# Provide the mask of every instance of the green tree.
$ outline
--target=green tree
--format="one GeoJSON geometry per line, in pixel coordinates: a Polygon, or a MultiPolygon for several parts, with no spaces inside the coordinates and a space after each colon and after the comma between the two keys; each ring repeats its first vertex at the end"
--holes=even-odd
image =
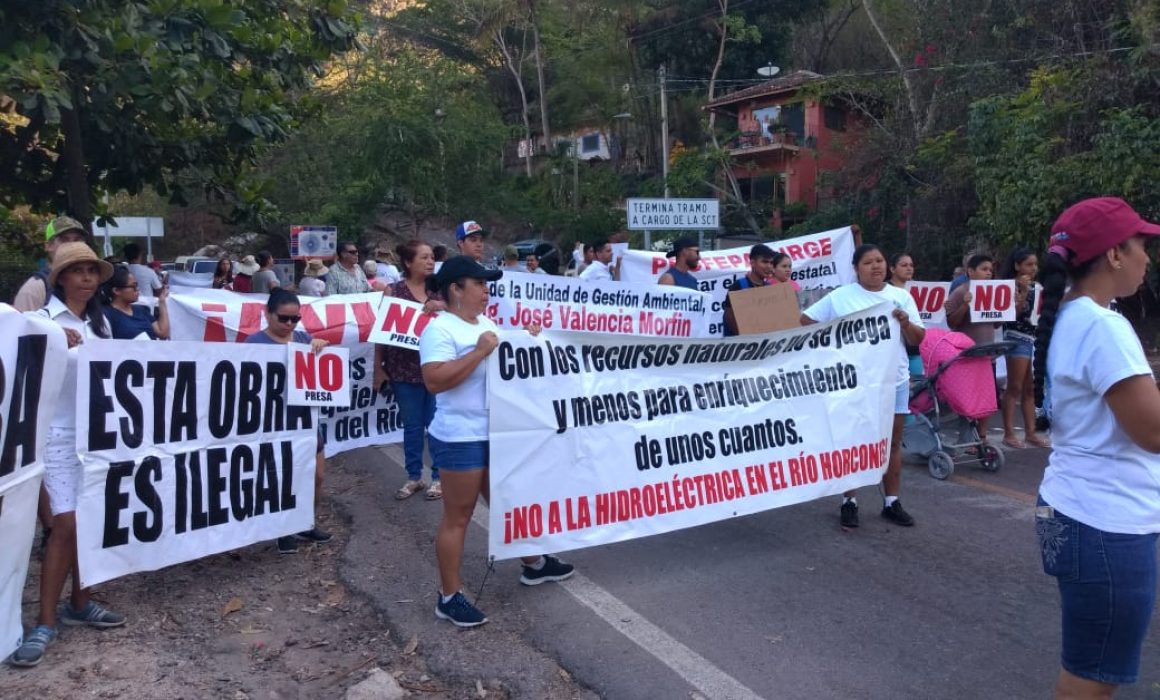
{"type": "Polygon", "coordinates": [[[199,184],[222,195],[237,195],[237,179],[261,142],[283,139],[293,123],[295,104],[321,73],[328,58],[355,45],[354,27],[345,0],[253,0],[242,4],[220,0],[40,0],[16,0],[0,5],[0,137],[0,205],[26,203],[40,211],[67,211],[85,221],[102,212],[98,195],[105,191],[136,193],[149,186],[179,202],[183,199],[182,175],[196,171],[199,184]]]}

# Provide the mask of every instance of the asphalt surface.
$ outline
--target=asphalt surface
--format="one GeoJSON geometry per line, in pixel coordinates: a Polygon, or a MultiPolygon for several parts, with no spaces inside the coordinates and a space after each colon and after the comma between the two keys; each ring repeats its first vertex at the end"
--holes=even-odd
{"type": "MultiPolygon", "coordinates": [[[[872,488],[860,492],[862,527],[845,532],[838,525],[838,499],[827,499],[697,528],[566,554],[580,574],[572,581],[529,588],[518,585],[519,564],[497,561],[478,604],[492,620],[480,629],[461,631],[433,617],[436,576],[432,543],[441,505],[416,497],[399,503],[391,497],[403,480],[400,445],[354,452],[339,458],[354,484],[334,497],[352,520],[352,540],[344,557],[343,577],[385,614],[397,639],[414,641],[432,672],[453,683],[478,681],[518,698],[599,697],[620,700],[670,698],[1047,698],[1058,670],[1059,614],[1056,584],[1040,571],[1032,505],[1048,450],[1030,449],[1006,452],[1007,464],[996,473],[962,465],[947,482],[930,478],[923,461],[909,461],[904,474],[903,500],[918,526],[904,529],[887,523],[877,515],[882,501],[872,488]]],[[[1117,698],[1160,700],[1160,611],[1145,649],[1140,683],[1121,690],[1117,698]]],[[[487,571],[485,531],[477,523],[469,534],[463,571],[466,588],[475,595],[487,571]]]]}

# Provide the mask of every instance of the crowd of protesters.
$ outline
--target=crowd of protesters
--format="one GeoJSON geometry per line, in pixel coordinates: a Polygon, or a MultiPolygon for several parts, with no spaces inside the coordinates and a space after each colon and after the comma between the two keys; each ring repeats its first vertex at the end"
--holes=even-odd
{"type": "MultiPolygon", "coordinates": [[[[1039,493],[1036,521],[1044,572],[1059,580],[1063,639],[1057,697],[1109,697],[1120,684],[1135,682],[1155,600],[1157,581],[1156,547],[1160,524],[1160,393],[1131,324],[1108,306],[1139,288],[1150,260],[1144,243],[1160,234],[1160,226],[1146,222],[1122,200],[1099,197],[1068,208],[1054,224],[1043,262],[1032,247],[1016,247],[998,267],[987,252],[969,253],[946,301],[947,324],[980,345],[1007,340],[1005,388],[997,386],[1005,447],[1052,447],[1039,493]],[[1000,325],[970,321],[972,283],[997,276],[1015,281],[1016,320],[1000,325]],[[1036,293],[1043,295],[1039,325],[1031,323],[1036,293]],[[1051,443],[1036,430],[1037,406],[1042,427],[1051,426],[1051,443]],[[1022,418],[1023,438],[1016,433],[1016,414],[1022,418]]],[[[376,291],[423,305],[424,313],[437,314],[421,336],[419,349],[377,346],[374,365],[375,387],[391,387],[404,421],[405,480],[394,494],[400,501],[422,492],[427,500],[442,500],[443,514],[434,540],[439,579],[434,615],[464,628],[482,625],[488,618],[461,591],[460,569],[466,532],[479,497],[489,500],[488,422],[485,362],[498,343],[495,324],[487,317],[488,283],[522,267],[519,249],[504,248],[499,266],[484,260],[486,229],[468,220],[454,231],[458,255],[445,260],[447,249],[414,239],[360,264],[360,248],[351,241],[339,242],[334,263],[308,259],[297,283],[279,280],[269,251],[218,262],[211,286],[216,289],[268,295],[265,329],[246,340],[257,344],[310,343],[317,352],[326,344],[297,330],[302,305],[294,290],[311,297],[376,291]],[[431,480],[423,479],[423,450],[432,454],[431,480]]],[[[164,340],[169,336],[168,287],[131,244],[124,249],[125,263],[114,266],[93,254],[81,223],[61,216],[45,228],[45,250],[50,265],[23,284],[14,301],[16,309],[42,314],[64,328],[70,350],[65,372],[65,396],[76,387],[76,348],[90,338],[164,340]],[[142,296],[156,297],[151,307],[137,304],[142,296]]],[[[75,404],[62,399],[51,417],[46,450],[42,518],[45,534],[37,623],[9,662],[16,666],[35,666],[57,635],[57,624],[111,627],[125,624],[125,617],[95,602],[77,582],[75,513],[80,467],[75,448],[75,404]],[[68,601],[57,607],[70,572],[73,583],[68,601]]],[[[879,246],[859,241],[851,261],[856,279],[805,307],[800,324],[824,323],[887,302],[899,327],[896,380],[889,389],[893,416],[888,464],[882,479],[884,520],[909,528],[916,521],[901,505],[901,441],[912,376],[922,371],[918,350],[926,331],[906,285],[916,278],[914,259],[904,251],[889,257],[879,246]]],[[[787,283],[800,295],[789,256],[760,243],[750,250],[748,271],[731,285],[734,291],[787,283]]],[[[584,280],[618,280],[620,269],[609,240],[578,248],[568,271],[584,280]]],[[[672,262],[655,283],[698,289],[699,241],[685,238],[672,245],[672,262]]],[[[521,584],[566,580],[575,572],[571,565],[548,554],[522,559],[521,584]]],[[[327,542],[331,535],[317,527],[277,541],[278,552],[293,553],[299,541],[327,542]]],[[[845,529],[860,525],[855,493],[843,494],[838,520],[845,529]]],[[[527,273],[548,274],[540,264],[555,253],[538,250],[522,257],[527,273]]],[[[320,434],[316,458],[316,501],[320,494],[325,465],[320,434]]],[[[727,301],[724,318],[726,335],[737,335],[737,322],[727,301]]]]}

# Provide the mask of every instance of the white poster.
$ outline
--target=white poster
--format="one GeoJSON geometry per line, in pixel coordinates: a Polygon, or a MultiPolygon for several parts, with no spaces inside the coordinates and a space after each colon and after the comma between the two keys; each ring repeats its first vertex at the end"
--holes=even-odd
{"type": "Polygon", "coordinates": [[[926,282],[912,281],[907,283],[907,289],[914,300],[922,321],[927,328],[934,327],[948,329],[945,306],[950,290],[950,282],[926,282]]]}
{"type": "Polygon", "coordinates": [[[374,322],[367,340],[372,343],[415,349],[419,348],[419,339],[426,326],[437,314],[423,314],[423,305],[413,301],[383,295],[379,295],[376,305],[374,322]]]}
{"type": "Polygon", "coordinates": [[[350,404],[349,351],[341,347],[327,347],[316,354],[308,344],[287,343],[287,365],[290,376],[288,400],[292,406],[345,406],[350,404]]]}
{"type": "Polygon", "coordinates": [[[815,499],[878,482],[887,464],[897,372],[899,329],[887,304],[830,323],[744,338],[693,340],[654,339],[547,332],[535,337],[523,332],[505,332],[489,360],[491,517],[489,551],[499,559],[580,548],[657,534],[815,499]]]}
{"type": "Polygon", "coordinates": [[[49,423],[60,396],[63,373],[60,369],[66,361],[67,346],[64,332],[58,325],[36,314],[22,314],[6,304],[0,304],[0,534],[0,658],[6,657],[22,643],[21,601],[36,527],[38,499],[43,472],[43,456],[49,423]]]}
{"type": "Polygon", "coordinates": [[[506,272],[500,280],[489,282],[489,304],[485,313],[501,328],[521,328],[536,322],[545,330],[562,330],[680,338],[709,336],[714,319],[710,310],[712,298],[701,292],[677,287],[652,284],[630,284],[612,281],[591,281],[565,277],[506,272]]]}
{"type": "Polygon", "coordinates": [[[288,372],[285,347],[260,344],[230,345],[199,342],[135,342],[128,353],[126,341],[95,341],[81,346],[78,376],[77,448],[83,468],[76,518],[81,586],[85,587],[131,573],[152,570],[308,529],[313,523],[315,457],[318,442],[317,409],[287,404],[288,372]]]}
{"type": "MultiPolygon", "coordinates": [[[[321,428],[325,438],[325,453],[327,457],[356,448],[402,442],[403,428],[400,412],[388,387],[380,391],[373,387],[374,365],[374,345],[367,341],[375,325],[377,307],[384,297],[380,292],[319,298],[301,297],[301,322],[298,328],[315,338],[327,339],[331,345],[349,348],[350,402],[347,406],[322,408],[321,428]]],[[[243,342],[246,337],[262,330],[265,325],[265,295],[246,295],[220,290],[176,288],[170,296],[171,337],[175,340],[243,342]]]]}
{"type": "Polygon", "coordinates": [[[1015,297],[1015,282],[1011,280],[970,280],[970,321],[974,323],[983,322],[1014,322],[1016,318],[1015,297]]]}
{"type": "MultiPolygon", "coordinates": [[[[792,278],[804,291],[830,289],[855,281],[852,259],[855,247],[852,229],[847,227],[815,234],[765,243],[770,247],[787,254],[793,262],[792,278]]],[[[709,311],[711,319],[710,336],[719,337],[724,334],[723,304],[736,279],[746,274],[749,269],[749,253],[751,246],[723,250],[701,251],[701,264],[693,272],[699,283],[700,291],[708,293],[712,299],[709,311]]],[[[621,281],[628,283],[653,285],[672,263],[664,254],[637,250],[628,250],[621,265],[621,281]]],[[[802,307],[808,306],[810,299],[804,299],[802,307]]]]}

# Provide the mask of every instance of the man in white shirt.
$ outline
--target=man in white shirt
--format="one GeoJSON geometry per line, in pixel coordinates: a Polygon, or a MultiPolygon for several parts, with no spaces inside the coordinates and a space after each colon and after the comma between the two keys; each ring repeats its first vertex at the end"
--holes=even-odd
{"type": "Polygon", "coordinates": [[[141,297],[154,297],[159,290],[164,286],[155,271],[147,265],[143,264],[143,253],[139,244],[133,243],[127,243],[123,248],[124,259],[135,278],[138,286],[138,292],[141,297]]]}
{"type": "Polygon", "coordinates": [[[400,272],[397,266],[391,262],[392,258],[392,253],[384,246],[375,249],[375,260],[377,269],[376,278],[380,283],[393,284],[401,280],[400,272]]]}
{"type": "Polygon", "coordinates": [[[617,280],[619,276],[619,261],[615,266],[611,265],[613,257],[613,251],[611,245],[606,239],[593,244],[594,256],[592,261],[580,274],[580,279],[592,281],[607,280],[617,280]]]}

